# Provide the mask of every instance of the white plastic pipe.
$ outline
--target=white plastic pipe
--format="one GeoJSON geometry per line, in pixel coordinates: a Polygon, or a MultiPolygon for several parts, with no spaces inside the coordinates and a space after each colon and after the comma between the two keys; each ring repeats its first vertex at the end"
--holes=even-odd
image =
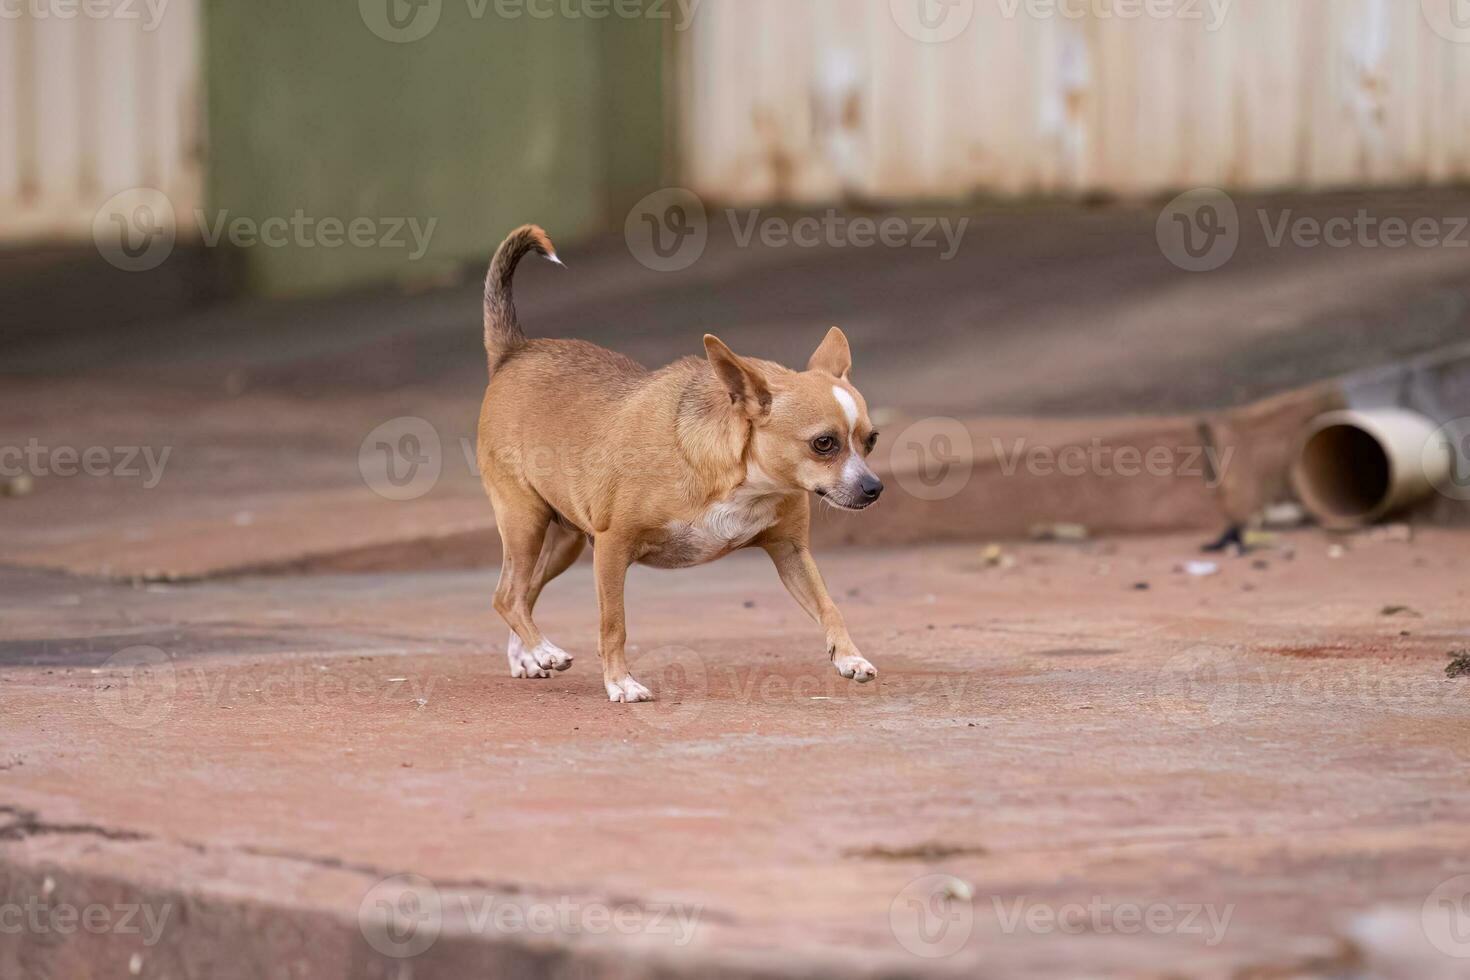
{"type": "Polygon", "coordinates": [[[1367,410],[1346,410],[1327,413],[1312,421],[1303,435],[1292,471],[1292,481],[1301,503],[1326,527],[1353,527],[1371,524],[1428,496],[1452,474],[1454,448],[1447,435],[1429,418],[1407,409],[1386,408],[1367,410]]]}

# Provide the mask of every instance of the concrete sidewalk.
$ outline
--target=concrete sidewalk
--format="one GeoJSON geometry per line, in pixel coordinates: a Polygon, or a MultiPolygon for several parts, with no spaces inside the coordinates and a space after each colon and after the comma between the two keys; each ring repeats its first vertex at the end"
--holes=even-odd
{"type": "Polygon", "coordinates": [[[997,566],[969,547],[851,550],[819,557],[860,645],[881,671],[876,685],[853,688],[829,670],[819,639],[761,557],[745,554],[689,573],[634,572],[628,595],[632,668],[662,699],[646,706],[609,705],[599,689],[590,570],[577,566],[547,592],[537,617],[578,663],[547,681],[511,680],[489,601],[493,572],[294,577],[132,588],[16,570],[0,573],[0,892],[39,916],[18,933],[0,928],[0,976],[290,977],[639,976],[919,976],[1463,977],[1469,951],[1453,917],[1468,889],[1470,680],[1445,677],[1450,652],[1470,645],[1465,619],[1469,565],[1463,532],[1434,531],[1403,543],[1375,533],[1342,540],[1340,556],[1314,531],[1195,579],[1176,568],[1198,554],[1193,537],[1017,547],[997,566]],[[141,907],[140,931],[62,929],[58,909],[141,907]]]}

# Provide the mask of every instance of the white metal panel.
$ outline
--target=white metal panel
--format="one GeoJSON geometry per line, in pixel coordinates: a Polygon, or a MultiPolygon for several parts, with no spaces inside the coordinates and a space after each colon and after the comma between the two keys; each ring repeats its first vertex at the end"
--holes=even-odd
{"type": "Polygon", "coordinates": [[[199,206],[201,192],[198,0],[168,0],[155,23],[152,5],[18,5],[0,21],[0,241],[86,239],[98,209],[117,193],[141,187],[158,189],[169,197],[176,215],[186,216],[199,206]]]}
{"type": "Polygon", "coordinates": [[[1053,15],[1034,16],[1026,0],[975,0],[967,29],[945,43],[923,43],[902,30],[886,0],[707,0],[682,40],[688,88],[680,94],[679,156],[686,184],[717,199],[818,201],[848,194],[899,199],[999,194],[1111,192],[1138,196],[1206,184],[1261,190],[1440,182],[1470,178],[1470,43],[1454,44],[1433,30],[1419,0],[1231,0],[1218,24],[1208,22],[1215,7],[1201,0],[1169,0],[1173,16],[1124,19],[1116,0],[1033,5],[1053,15]],[[833,113],[851,91],[856,112],[833,113]]]}

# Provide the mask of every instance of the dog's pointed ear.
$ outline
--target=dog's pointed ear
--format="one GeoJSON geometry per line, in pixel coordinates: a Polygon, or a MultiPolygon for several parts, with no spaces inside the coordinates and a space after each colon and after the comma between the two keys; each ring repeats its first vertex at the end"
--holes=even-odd
{"type": "Polygon", "coordinates": [[[827,372],[840,379],[847,379],[852,366],[851,354],[848,339],[838,327],[833,326],[809,361],[808,370],[827,372]]]}
{"type": "Polygon", "coordinates": [[[772,397],[768,386],[757,368],[737,355],[717,337],[708,334],[703,338],[708,359],[717,377],[725,387],[736,410],[752,420],[761,419],[770,413],[772,397]]]}

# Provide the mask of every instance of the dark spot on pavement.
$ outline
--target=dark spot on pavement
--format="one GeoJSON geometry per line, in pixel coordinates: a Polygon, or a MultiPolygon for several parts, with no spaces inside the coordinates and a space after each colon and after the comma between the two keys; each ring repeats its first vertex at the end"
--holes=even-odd
{"type": "Polygon", "coordinates": [[[903,847],[890,847],[878,845],[861,848],[851,848],[843,852],[845,857],[858,859],[903,861],[910,860],[920,860],[931,861],[966,856],[982,856],[988,853],[985,848],[973,845],[960,845],[931,841],[903,847]]]}

